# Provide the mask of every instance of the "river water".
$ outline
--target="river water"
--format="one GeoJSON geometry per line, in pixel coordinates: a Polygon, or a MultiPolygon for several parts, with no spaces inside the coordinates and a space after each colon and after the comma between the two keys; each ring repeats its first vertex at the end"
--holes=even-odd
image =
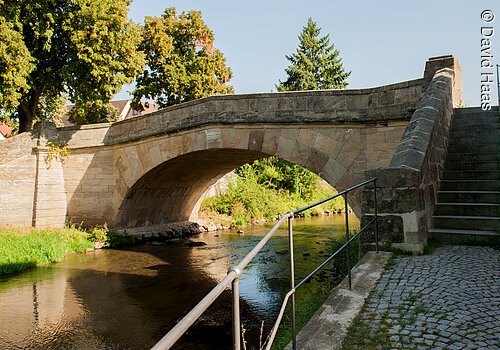
{"type": "MultiPolygon", "coordinates": [[[[203,246],[191,247],[183,240],[161,244],[146,244],[124,249],[106,249],[84,254],[70,255],[62,262],[34,269],[17,275],[0,278],[0,349],[149,349],[219,281],[224,277],[229,267],[244,257],[271,226],[246,227],[244,235],[233,230],[205,233],[189,238],[194,241],[207,243],[203,246]]],[[[243,322],[249,344],[255,343],[258,338],[258,328],[263,320],[267,332],[273,323],[289,284],[288,243],[285,225],[245,270],[240,283],[243,322]]],[[[303,219],[296,219],[294,223],[297,278],[305,276],[330,253],[342,238],[345,232],[344,215],[335,215],[303,219]]],[[[226,292],[217,301],[176,345],[175,349],[229,349],[231,344],[230,293],[226,292]]],[[[338,267],[334,264],[329,266],[303,289],[315,294],[319,288],[330,288],[339,281],[338,267]]],[[[354,230],[360,223],[352,216],[350,222],[354,230]]]]}

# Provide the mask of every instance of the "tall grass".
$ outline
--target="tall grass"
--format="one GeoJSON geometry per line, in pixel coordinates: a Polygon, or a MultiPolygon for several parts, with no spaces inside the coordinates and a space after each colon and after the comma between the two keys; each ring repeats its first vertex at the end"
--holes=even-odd
{"type": "Polygon", "coordinates": [[[37,266],[59,261],[68,253],[81,252],[93,247],[93,243],[89,240],[89,236],[87,232],[74,228],[53,229],[49,230],[39,229],[4,227],[0,227],[0,275],[10,274],[31,268],[37,266]]]}

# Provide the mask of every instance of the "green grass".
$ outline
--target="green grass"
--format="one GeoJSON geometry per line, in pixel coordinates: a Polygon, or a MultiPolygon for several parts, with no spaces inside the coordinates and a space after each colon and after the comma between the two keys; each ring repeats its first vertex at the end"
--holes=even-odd
{"type": "Polygon", "coordinates": [[[348,330],[347,334],[342,343],[342,350],[352,350],[356,349],[363,350],[380,350],[391,349],[391,344],[388,332],[388,327],[384,324],[375,331],[370,329],[368,320],[361,319],[358,315],[353,321],[348,330]]]}
{"type": "Polygon", "coordinates": [[[89,234],[85,231],[74,228],[53,229],[49,230],[25,228],[0,227],[0,275],[11,274],[41,265],[61,261],[66,254],[70,253],[81,252],[93,247],[93,243],[89,239],[89,234]]]}

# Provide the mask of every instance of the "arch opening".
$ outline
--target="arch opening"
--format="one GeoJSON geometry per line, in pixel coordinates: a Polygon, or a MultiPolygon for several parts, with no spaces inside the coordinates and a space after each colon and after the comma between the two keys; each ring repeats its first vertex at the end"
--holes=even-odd
{"type": "Polygon", "coordinates": [[[270,155],[257,151],[234,149],[209,149],[201,151],[197,151],[182,155],[162,163],[142,176],[128,191],[118,211],[117,222],[117,227],[129,227],[144,226],[189,220],[198,200],[207,189],[225,174],[242,165],[270,155]]]}
{"type": "MultiPolygon", "coordinates": [[[[245,164],[252,163],[256,160],[272,156],[271,154],[250,150],[223,148],[219,148],[191,152],[166,161],[149,171],[137,180],[135,184],[129,189],[118,210],[116,227],[126,228],[155,225],[192,220],[197,217],[200,201],[204,193],[224,175],[245,164]]],[[[310,170],[318,176],[323,177],[311,169],[310,170]]],[[[303,164],[296,164],[303,167],[303,164]]]]}

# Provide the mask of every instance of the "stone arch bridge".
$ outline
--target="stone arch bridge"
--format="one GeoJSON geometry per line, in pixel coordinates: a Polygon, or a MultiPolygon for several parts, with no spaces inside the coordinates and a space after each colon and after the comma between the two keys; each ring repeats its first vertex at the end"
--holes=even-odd
{"type": "MultiPolygon", "coordinates": [[[[414,178],[407,171],[423,171],[413,162],[412,150],[426,155],[432,144],[421,140],[422,132],[414,134],[414,119],[422,108],[448,118],[452,107],[460,98],[459,64],[450,55],[428,60],[423,78],[370,89],[318,91],[215,96],[167,108],[154,113],[113,123],[57,128],[52,124],[41,124],[32,132],[19,135],[0,143],[0,224],[44,227],[64,225],[67,221],[89,225],[106,223],[115,227],[134,227],[193,219],[197,212],[197,204],[202,194],[223,175],[241,165],[267,156],[274,155],[307,168],[319,175],[337,189],[341,190],[364,180],[368,171],[399,167],[402,172],[397,178],[414,178]],[[48,162],[51,143],[64,144],[69,148],[69,156],[61,161],[55,158],[48,162]],[[397,160],[409,163],[396,166],[397,160]]],[[[399,230],[399,243],[411,249],[418,249],[426,238],[424,230],[398,226],[392,217],[387,222],[391,231],[399,230]],[[406,237],[408,229],[413,229],[419,237],[416,244],[406,237]]],[[[350,203],[358,217],[363,214],[363,202],[368,203],[372,197],[369,191],[351,198],[350,203]]],[[[395,195],[384,188],[385,182],[381,178],[382,196],[395,195]]],[[[428,133],[437,128],[427,126],[431,118],[424,114],[428,133]]],[[[406,211],[398,217],[409,222],[406,211]]],[[[393,197],[382,202],[392,203],[393,197]]],[[[414,196],[408,191],[403,196],[414,196]]]]}

